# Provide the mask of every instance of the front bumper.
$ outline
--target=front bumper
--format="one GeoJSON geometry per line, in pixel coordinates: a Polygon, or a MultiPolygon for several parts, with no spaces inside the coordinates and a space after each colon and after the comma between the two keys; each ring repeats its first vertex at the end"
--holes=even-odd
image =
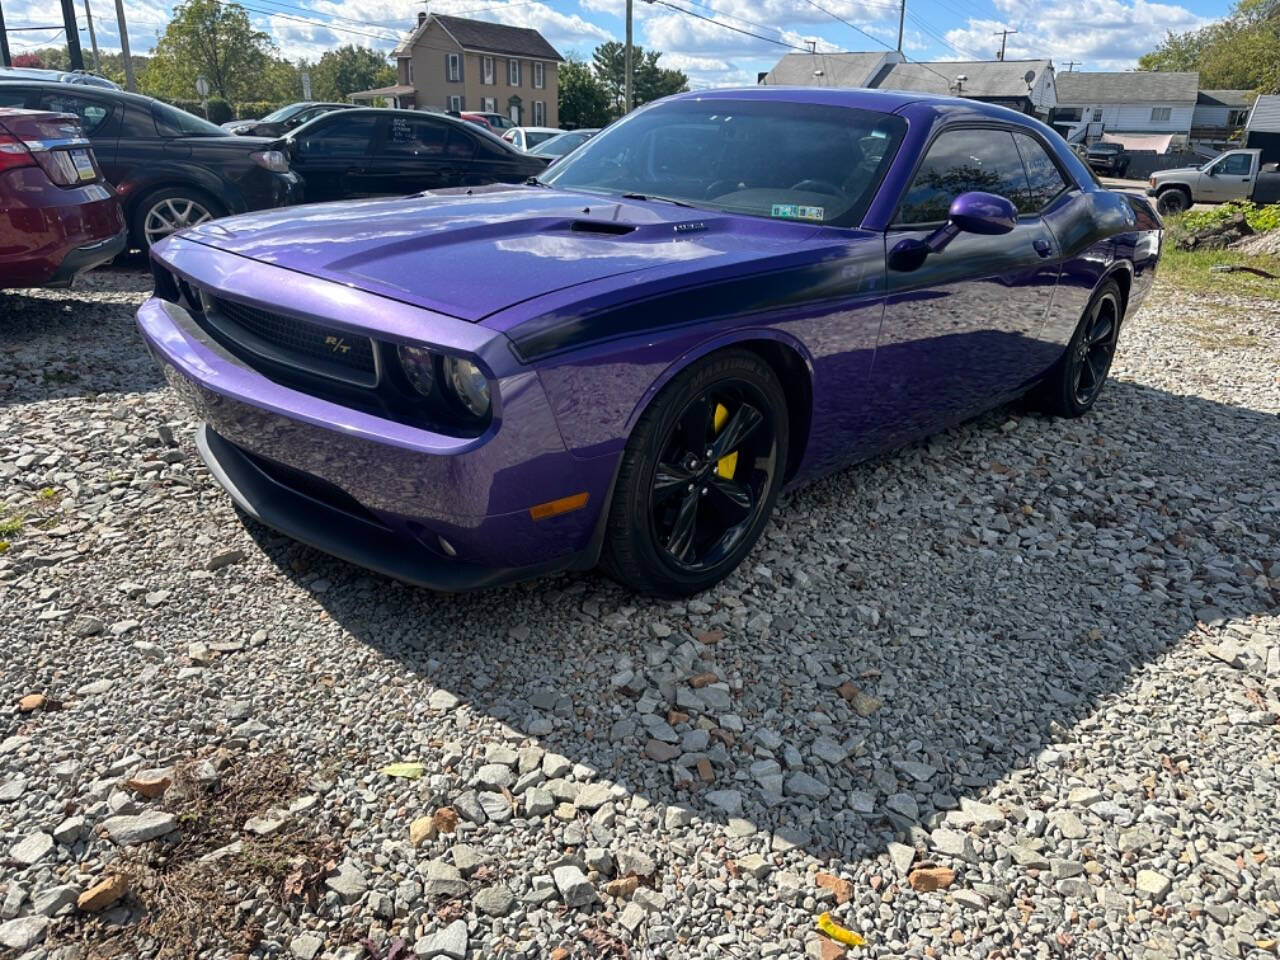
{"type": "MultiPolygon", "coordinates": [[[[404,580],[444,590],[471,589],[560,568],[593,566],[598,550],[600,524],[618,456],[582,460],[567,451],[536,373],[517,366],[496,375],[495,414],[489,429],[479,437],[456,438],[388,420],[275,383],[212,340],[180,305],[153,297],[138,312],[139,329],[169,381],[204,423],[202,453],[216,476],[245,511],[285,533],[321,549],[404,580]],[[535,521],[530,507],[584,491],[589,494],[585,508],[535,521]]],[[[321,293],[334,285],[175,239],[157,250],[166,267],[190,280],[268,303],[281,302],[284,282],[291,305],[306,303],[314,315],[324,309],[321,293]]],[[[329,309],[347,326],[369,316],[383,332],[414,326],[423,342],[472,348],[493,332],[339,286],[329,309]]]]}
{"type": "Polygon", "coordinates": [[[471,591],[572,567],[574,558],[555,558],[525,567],[484,566],[455,560],[399,535],[378,523],[299,492],[206,425],[200,425],[196,437],[197,451],[216,479],[243,511],[267,526],[329,554],[411,584],[449,592],[471,591]]]}

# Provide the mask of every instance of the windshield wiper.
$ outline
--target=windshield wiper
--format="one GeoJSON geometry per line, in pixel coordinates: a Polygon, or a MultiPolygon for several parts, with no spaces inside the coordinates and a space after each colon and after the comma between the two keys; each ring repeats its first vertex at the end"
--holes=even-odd
{"type": "Polygon", "coordinates": [[[541,180],[536,176],[530,176],[524,181],[525,185],[544,187],[550,188],[549,184],[541,180]]]}
{"type": "Polygon", "coordinates": [[[668,197],[634,192],[630,192],[619,195],[624,199],[644,201],[656,201],[665,202],[682,207],[693,208],[694,204],[681,200],[668,197]]]}

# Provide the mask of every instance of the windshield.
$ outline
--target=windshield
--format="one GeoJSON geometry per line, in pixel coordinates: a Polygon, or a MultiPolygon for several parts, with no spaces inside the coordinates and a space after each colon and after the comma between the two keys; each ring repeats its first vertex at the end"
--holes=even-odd
{"type": "Polygon", "coordinates": [[[260,122],[269,123],[283,121],[302,109],[302,105],[292,104],[280,108],[266,115],[260,122]]]}
{"type": "Polygon", "coordinates": [[[228,135],[226,131],[216,125],[185,111],[159,101],[153,101],[152,108],[156,123],[162,136],[214,136],[223,137],[228,135]]]}
{"type": "Polygon", "coordinates": [[[559,157],[569,152],[587,139],[587,135],[579,134],[564,134],[553,136],[539,144],[529,152],[535,155],[559,157]]]}
{"type": "Polygon", "coordinates": [[[853,108],[778,101],[691,99],[661,103],[638,111],[587,141],[551,168],[543,179],[551,185],[611,195],[637,194],[755,216],[849,225],[858,222],[905,132],[905,122],[897,116],[853,108]]]}

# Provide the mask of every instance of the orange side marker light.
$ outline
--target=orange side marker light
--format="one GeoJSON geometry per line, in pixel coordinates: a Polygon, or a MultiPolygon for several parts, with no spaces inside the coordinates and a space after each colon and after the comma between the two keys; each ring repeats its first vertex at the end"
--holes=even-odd
{"type": "Polygon", "coordinates": [[[574,511],[583,507],[587,504],[589,495],[586,491],[576,494],[533,506],[528,509],[532,520],[537,521],[574,511]]]}

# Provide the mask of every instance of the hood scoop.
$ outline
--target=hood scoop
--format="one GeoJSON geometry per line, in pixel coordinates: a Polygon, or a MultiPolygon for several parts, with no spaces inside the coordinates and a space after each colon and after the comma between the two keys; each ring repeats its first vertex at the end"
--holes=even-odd
{"type": "Polygon", "coordinates": [[[576,233],[582,233],[609,236],[622,236],[633,232],[637,227],[633,224],[611,221],[589,220],[573,220],[570,226],[570,231],[576,233]]]}

